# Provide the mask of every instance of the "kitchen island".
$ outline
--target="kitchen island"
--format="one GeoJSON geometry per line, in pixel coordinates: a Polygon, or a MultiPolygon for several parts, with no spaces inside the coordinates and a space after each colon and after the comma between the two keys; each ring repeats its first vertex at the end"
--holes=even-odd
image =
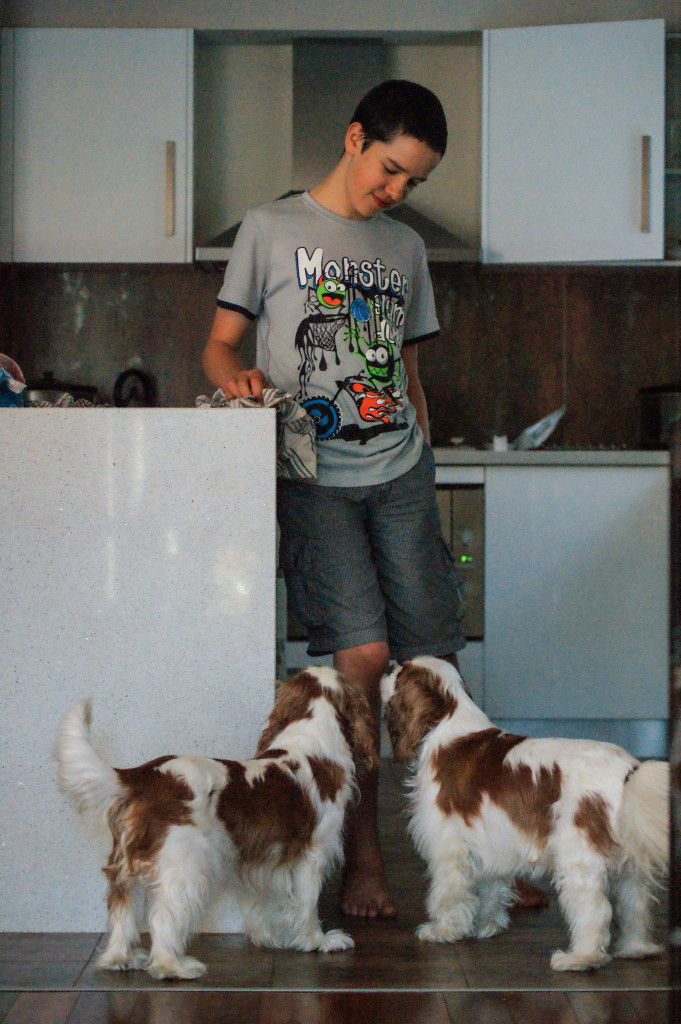
{"type": "MultiPolygon", "coordinates": [[[[60,716],[75,699],[92,696],[94,745],[108,762],[124,768],[168,752],[237,757],[252,755],[273,700],[275,667],[275,414],[274,410],[73,408],[3,410],[3,484],[0,490],[0,518],[3,524],[0,587],[3,681],[0,703],[3,790],[0,865],[0,931],[98,931],[105,927],[103,848],[94,843],[57,790],[50,749],[60,716]]],[[[234,908],[224,900],[205,923],[204,930],[236,931],[241,924],[234,908]]]]}

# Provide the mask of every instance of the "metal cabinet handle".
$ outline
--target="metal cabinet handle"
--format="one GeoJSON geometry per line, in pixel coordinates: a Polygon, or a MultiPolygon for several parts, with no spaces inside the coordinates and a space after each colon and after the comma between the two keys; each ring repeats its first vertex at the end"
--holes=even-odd
{"type": "Polygon", "coordinates": [[[641,138],[641,233],[650,233],[651,229],[650,222],[650,191],[651,177],[650,173],[651,163],[651,136],[644,134],[641,138]]]}
{"type": "Polygon", "coordinates": [[[175,178],[176,156],[176,145],[174,141],[166,141],[166,148],[165,181],[166,188],[165,201],[165,231],[166,237],[172,237],[175,233],[175,178]]]}

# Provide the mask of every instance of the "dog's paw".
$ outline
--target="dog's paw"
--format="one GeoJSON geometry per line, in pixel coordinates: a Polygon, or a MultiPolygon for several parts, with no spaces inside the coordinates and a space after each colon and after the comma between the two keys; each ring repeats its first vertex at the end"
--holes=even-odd
{"type": "Polygon", "coordinates": [[[351,936],[339,929],[334,929],[327,932],[324,936],[318,948],[320,953],[328,953],[346,950],[353,948],[355,944],[351,936]]]}
{"type": "Polygon", "coordinates": [[[482,939],[490,938],[502,932],[507,929],[510,921],[509,916],[505,914],[505,918],[499,918],[478,923],[475,930],[475,938],[482,939]]]}
{"type": "Polygon", "coordinates": [[[106,951],[97,959],[97,966],[102,969],[116,971],[126,971],[146,969],[150,957],[147,951],[141,948],[137,948],[123,954],[119,953],[111,953],[106,951]]]}
{"type": "Polygon", "coordinates": [[[613,955],[618,958],[640,959],[664,954],[666,948],[662,945],[643,940],[620,940],[613,952],[613,955]]]}
{"type": "Polygon", "coordinates": [[[437,922],[427,922],[417,927],[416,932],[416,936],[420,941],[437,942],[455,942],[467,937],[470,933],[463,929],[458,929],[450,923],[437,922]]]}
{"type": "Polygon", "coordinates": [[[551,957],[551,968],[557,971],[583,971],[597,969],[604,966],[610,961],[611,957],[603,951],[598,950],[585,954],[580,954],[569,951],[556,950],[551,957]]]}
{"type": "Polygon", "coordinates": [[[159,980],[166,978],[175,978],[183,980],[190,980],[200,977],[206,973],[207,969],[206,965],[193,957],[185,956],[184,957],[170,958],[160,960],[150,961],[147,966],[147,971],[154,979],[159,980]]]}

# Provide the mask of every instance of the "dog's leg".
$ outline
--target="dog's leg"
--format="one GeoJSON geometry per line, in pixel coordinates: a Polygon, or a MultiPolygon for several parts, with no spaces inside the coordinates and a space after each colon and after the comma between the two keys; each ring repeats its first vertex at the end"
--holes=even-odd
{"type": "Polygon", "coordinates": [[[551,958],[551,965],[554,970],[567,971],[580,971],[601,967],[610,960],[607,950],[609,944],[612,909],[606,894],[607,872],[603,859],[595,855],[580,857],[578,861],[574,856],[566,863],[558,863],[556,878],[559,902],[570,929],[571,945],[568,951],[555,950],[551,958]]]}
{"type": "Polygon", "coordinates": [[[425,941],[454,942],[474,934],[474,923],[478,907],[478,898],[474,888],[474,879],[472,875],[472,867],[467,851],[458,851],[456,856],[452,857],[450,849],[448,857],[432,861],[430,865],[431,883],[427,899],[427,908],[430,921],[417,927],[416,934],[419,939],[425,941]]]}
{"type": "Polygon", "coordinates": [[[184,955],[186,943],[200,921],[213,886],[213,880],[208,863],[208,851],[200,832],[193,826],[179,826],[171,830],[158,859],[156,877],[150,891],[149,924],[152,943],[147,971],[156,979],[171,977],[182,979],[193,979],[205,974],[206,966],[195,958],[184,955]]]}
{"type": "Polygon", "coordinates": [[[97,964],[100,968],[121,971],[140,969],[146,966],[148,955],[145,950],[138,947],[139,933],[136,909],[135,888],[135,881],[120,882],[110,878],[107,896],[109,937],[106,949],[98,959],[97,964]]]}
{"type": "Polygon", "coordinates": [[[625,866],[622,875],[617,879],[615,892],[616,912],[620,929],[620,935],[614,951],[615,957],[636,958],[658,955],[664,952],[664,947],[651,941],[650,937],[652,930],[652,900],[648,887],[636,870],[625,866]]]}
{"type": "Polygon", "coordinates": [[[489,938],[506,929],[511,921],[508,909],[514,901],[514,895],[512,889],[512,879],[492,878],[490,879],[481,879],[478,886],[479,903],[475,926],[475,934],[477,938],[489,938]]]}
{"type": "Polygon", "coordinates": [[[348,934],[337,928],[324,933],[318,915],[318,900],[324,873],[323,866],[304,860],[271,876],[269,890],[266,895],[262,888],[255,894],[250,893],[244,906],[244,925],[246,933],[255,944],[279,948],[290,948],[302,951],[336,952],[352,948],[355,942],[348,934]]]}

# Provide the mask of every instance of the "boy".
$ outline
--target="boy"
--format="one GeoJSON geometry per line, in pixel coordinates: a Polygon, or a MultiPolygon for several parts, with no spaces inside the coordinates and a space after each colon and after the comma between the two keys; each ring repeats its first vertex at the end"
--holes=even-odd
{"type": "MultiPolygon", "coordinates": [[[[452,559],[440,536],[426,403],[418,375],[417,345],[439,331],[423,242],[411,229],[383,215],[429,177],[446,150],[447,130],[443,108],[434,93],[410,81],[390,80],[370,90],[358,106],[347,129],[342,157],[328,176],[310,192],[271,203],[247,213],[232,251],[202,364],[209,379],[229,397],[260,396],[267,382],[295,396],[317,423],[318,473],[317,483],[281,482],[278,495],[281,561],[293,607],[308,631],[310,655],[332,653],[336,668],[362,685],[373,707],[378,734],[378,685],[391,656],[400,661],[425,653],[456,660],[456,651],[465,645],[460,626],[460,597],[452,559]],[[258,318],[258,369],[244,369],[236,352],[250,321],[258,318]]],[[[365,917],[393,917],[395,910],[387,888],[376,829],[378,777],[375,771],[360,783],[360,798],[346,824],[345,863],[341,904],[346,913],[365,917]]]]}

